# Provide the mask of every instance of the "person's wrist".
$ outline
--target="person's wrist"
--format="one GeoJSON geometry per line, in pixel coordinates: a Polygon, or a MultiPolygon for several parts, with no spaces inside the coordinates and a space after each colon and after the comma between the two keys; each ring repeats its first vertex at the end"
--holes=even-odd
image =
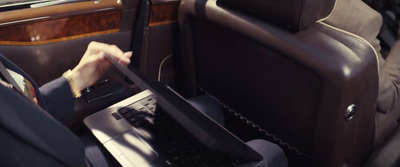
{"type": "Polygon", "coordinates": [[[84,76],[81,76],[82,73],[78,70],[76,69],[78,68],[73,68],[75,69],[71,70],[72,77],[73,77],[76,83],[77,88],[81,91],[82,90],[91,85],[85,85],[85,83],[86,83],[88,82],[84,79],[88,79],[83,77],[84,76]]]}
{"type": "Polygon", "coordinates": [[[63,76],[68,82],[70,86],[70,88],[72,92],[74,97],[77,98],[81,97],[81,90],[84,88],[80,88],[83,86],[81,86],[77,76],[78,73],[72,70],[67,70],[63,75],[63,76]]]}

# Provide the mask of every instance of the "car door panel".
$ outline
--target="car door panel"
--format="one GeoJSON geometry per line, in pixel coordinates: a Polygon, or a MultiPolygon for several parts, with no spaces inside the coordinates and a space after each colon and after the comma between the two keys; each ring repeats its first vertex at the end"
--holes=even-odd
{"type": "MultiPolygon", "coordinates": [[[[88,1],[64,4],[37,8],[29,8],[0,12],[0,53],[16,64],[29,74],[35,81],[40,86],[52,80],[61,76],[63,72],[76,66],[86,50],[88,44],[92,41],[102,42],[117,45],[121,50],[126,51],[130,50],[139,5],[142,0],[99,0],[95,1],[89,0],[88,1]]],[[[83,97],[75,100],[75,112],[78,113],[74,119],[67,123],[71,128],[75,129],[81,127],[81,120],[86,116],[128,96],[132,91],[124,91],[124,92],[89,102],[83,97]]],[[[114,75],[121,75],[112,67],[101,80],[107,78],[112,78],[112,89],[115,89],[115,82],[123,82],[123,80],[118,80],[114,75]]],[[[106,91],[107,85],[97,86],[96,91],[106,91]]],[[[130,90],[129,85],[120,84],[130,90]]]]}
{"type": "Polygon", "coordinates": [[[10,59],[24,70],[40,85],[41,85],[61,75],[63,71],[74,67],[80,59],[90,41],[97,41],[104,42],[116,45],[125,51],[129,51],[132,38],[132,31],[139,1],[140,0],[129,0],[123,2],[115,0],[101,0],[99,1],[88,1],[58,5],[38,8],[31,8],[9,11],[0,13],[0,53],[10,59]]]}

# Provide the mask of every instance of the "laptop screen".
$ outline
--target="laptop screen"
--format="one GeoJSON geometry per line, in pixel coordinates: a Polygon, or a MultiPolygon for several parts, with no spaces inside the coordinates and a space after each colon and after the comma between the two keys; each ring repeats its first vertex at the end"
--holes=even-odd
{"type": "Polygon", "coordinates": [[[142,79],[142,78],[137,70],[133,68],[129,68],[112,59],[110,61],[134,83],[141,89],[144,90],[148,89],[157,96],[157,104],[167,113],[186,129],[190,133],[206,146],[208,148],[230,154],[245,159],[258,161],[262,160],[262,157],[238,138],[232,134],[223,127],[195,108],[191,105],[182,97],[169,87],[158,82],[154,83],[148,82],[142,79]]]}

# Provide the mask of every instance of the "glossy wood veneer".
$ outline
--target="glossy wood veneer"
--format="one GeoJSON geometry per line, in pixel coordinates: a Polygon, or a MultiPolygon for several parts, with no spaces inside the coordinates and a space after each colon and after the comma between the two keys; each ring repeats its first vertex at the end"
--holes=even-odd
{"type": "Polygon", "coordinates": [[[35,21],[55,18],[60,17],[64,17],[70,15],[74,15],[86,13],[90,13],[108,10],[117,10],[122,9],[122,4],[117,0],[99,0],[97,1],[93,1],[81,2],[66,4],[52,6],[37,8],[32,8],[2,12],[0,14],[0,26],[8,25],[12,24],[23,23],[31,21],[35,21]]]}
{"type": "Polygon", "coordinates": [[[118,30],[120,22],[120,11],[108,11],[106,12],[100,12],[63,18],[44,21],[21,24],[12,26],[8,26],[0,27],[0,44],[17,44],[22,45],[27,42],[42,42],[47,41],[51,42],[56,39],[67,40],[60,38],[71,37],[83,37],[78,35],[88,34],[92,35],[97,32],[110,32],[110,30],[118,30]]]}
{"type": "Polygon", "coordinates": [[[113,29],[115,30],[110,30],[97,32],[84,34],[71,36],[55,39],[48,40],[42,41],[25,42],[17,41],[0,41],[0,45],[15,45],[22,46],[37,45],[41,45],[46,44],[59,42],[71,40],[83,38],[90,37],[94,36],[101,35],[109,34],[119,32],[119,29],[113,29]]]}
{"type": "Polygon", "coordinates": [[[117,32],[119,31],[122,5],[116,0],[101,0],[97,1],[91,1],[52,6],[39,8],[34,8],[18,10],[0,13],[0,45],[35,45],[51,43],[70,40],[87,37],[117,32]]]}
{"type": "Polygon", "coordinates": [[[159,1],[153,1],[153,3],[151,7],[149,22],[149,26],[154,26],[176,22],[178,21],[178,13],[180,1],[175,0],[165,1],[166,0],[162,1],[158,0],[159,1]]]}

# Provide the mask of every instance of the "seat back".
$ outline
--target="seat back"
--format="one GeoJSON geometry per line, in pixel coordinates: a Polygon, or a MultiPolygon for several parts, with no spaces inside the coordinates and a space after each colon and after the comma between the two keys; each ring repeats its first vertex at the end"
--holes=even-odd
{"type": "Polygon", "coordinates": [[[184,70],[185,92],[187,96],[195,96],[200,88],[210,93],[231,108],[262,129],[275,136],[271,139],[284,149],[290,164],[296,167],[295,156],[308,160],[306,166],[359,166],[365,161],[372,150],[374,135],[374,126],[375,106],[378,88],[378,67],[374,51],[366,41],[350,33],[341,31],[317,20],[327,17],[334,5],[334,1],[304,0],[261,1],[251,0],[218,1],[212,0],[182,0],[179,12],[179,18],[182,40],[182,65],[184,70]],[[354,110],[356,115],[351,116],[354,110]]]}

